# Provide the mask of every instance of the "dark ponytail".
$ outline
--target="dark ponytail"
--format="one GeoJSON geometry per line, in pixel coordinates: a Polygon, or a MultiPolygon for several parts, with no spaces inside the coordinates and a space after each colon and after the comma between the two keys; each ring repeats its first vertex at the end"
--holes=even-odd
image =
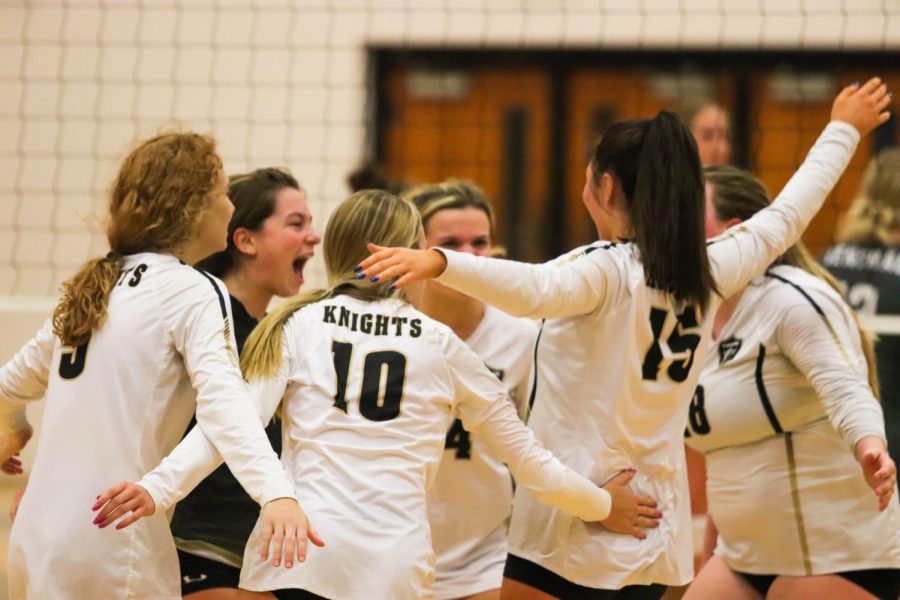
{"type": "Polygon", "coordinates": [[[708,306],[711,295],[716,289],[708,260],[704,227],[705,200],[703,179],[696,144],[691,133],[673,113],[662,111],[654,119],[631,120],[615,124],[606,133],[594,153],[592,167],[595,185],[604,171],[612,174],[621,186],[628,205],[633,236],[640,253],[648,285],[670,293],[678,301],[697,306],[704,312],[708,306]]]}

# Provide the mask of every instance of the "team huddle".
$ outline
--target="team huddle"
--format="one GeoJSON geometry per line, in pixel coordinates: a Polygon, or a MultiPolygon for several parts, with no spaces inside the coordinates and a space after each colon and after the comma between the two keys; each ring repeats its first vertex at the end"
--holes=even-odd
{"type": "Polygon", "coordinates": [[[348,600],[465,599],[659,599],[669,587],[689,585],[688,599],[785,597],[897,598],[900,593],[900,521],[896,469],[888,451],[871,344],[837,282],[811,259],[798,240],[847,167],[862,137],[887,120],[891,96],[879,78],[841,90],[825,128],[796,173],[774,200],[754,176],[735,167],[703,169],[689,128],[671,113],[612,124],[592,152],[581,198],[601,240],[538,266],[495,258],[492,208],[478,188],[459,179],[416,187],[400,195],[372,189],[355,192],[333,210],[321,239],[313,227],[305,193],[291,173],[271,167],[227,178],[212,138],[194,133],[165,133],[142,143],[124,160],[109,196],[108,255],[91,260],[63,286],[61,302],[37,335],[0,369],[0,419],[4,472],[22,471],[16,455],[33,434],[23,411],[30,401],[46,399],[38,450],[12,529],[8,566],[11,598],[286,598],[348,600]],[[714,555],[695,576],[684,442],[707,455],[709,508],[718,534],[714,555]],[[304,267],[321,241],[327,278],[325,289],[301,292],[304,267]],[[273,295],[288,298],[267,314],[273,295]]]}

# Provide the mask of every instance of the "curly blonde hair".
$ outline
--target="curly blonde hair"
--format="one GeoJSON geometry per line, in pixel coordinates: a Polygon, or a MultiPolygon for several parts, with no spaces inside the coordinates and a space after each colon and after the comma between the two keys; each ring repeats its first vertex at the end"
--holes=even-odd
{"type": "Polygon", "coordinates": [[[201,218],[208,208],[222,168],[214,138],[196,133],[166,132],[141,143],[124,160],[110,191],[106,232],[111,254],[90,260],[70,279],[62,284],[62,298],[53,313],[53,327],[63,346],[76,346],[86,343],[94,329],[102,325],[106,317],[110,293],[119,275],[122,256],[142,252],[164,252],[176,250],[191,239],[201,218]]]}

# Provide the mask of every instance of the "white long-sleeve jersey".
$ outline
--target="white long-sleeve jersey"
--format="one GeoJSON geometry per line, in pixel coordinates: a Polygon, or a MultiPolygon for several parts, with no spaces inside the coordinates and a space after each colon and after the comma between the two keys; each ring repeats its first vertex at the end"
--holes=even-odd
{"type": "MultiPolygon", "coordinates": [[[[261,532],[258,522],[244,557],[240,587],[256,591],[295,588],[342,600],[397,599],[430,598],[434,563],[426,504],[426,488],[432,481],[443,450],[446,432],[454,415],[459,415],[467,429],[480,435],[492,453],[510,466],[520,485],[532,489],[536,496],[584,519],[599,520],[608,516],[610,494],[565,467],[540,445],[519,418],[502,385],[483,363],[448,327],[420,313],[409,304],[393,299],[371,302],[341,296],[302,307],[284,324],[281,365],[276,376],[251,383],[260,402],[261,417],[266,423],[281,402],[283,422],[282,462],[294,481],[299,500],[327,547],[310,551],[306,562],[291,569],[273,569],[252,549],[261,532]]],[[[155,498],[164,507],[177,500],[218,464],[216,451],[196,429],[142,482],[163,493],[155,498]]]]}
{"type": "MultiPolygon", "coordinates": [[[[436,563],[438,596],[452,598],[453,589],[444,594],[442,587],[445,580],[468,575],[480,567],[474,564],[484,543],[494,545],[493,538],[498,527],[504,527],[511,512],[513,487],[509,471],[503,463],[489,453],[485,443],[479,434],[466,431],[460,419],[454,419],[449,431],[436,478],[428,493],[428,505],[436,563]]],[[[512,317],[487,304],[482,320],[465,342],[482,360],[504,385],[519,414],[525,415],[529,374],[537,327],[532,320],[512,317]]],[[[497,573],[496,588],[502,583],[502,573],[497,573]]],[[[483,560],[496,561],[498,557],[487,555],[483,560]]]]}
{"type": "Polygon", "coordinates": [[[163,509],[123,531],[95,528],[90,509],[97,495],[119,480],[136,481],[176,446],[195,409],[203,431],[216,443],[250,494],[261,503],[280,497],[293,497],[293,489],[256,419],[248,390],[237,367],[223,284],[167,255],[145,253],[128,256],[110,298],[107,319],[83,347],[62,348],[49,322],[0,371],[0,401],[5,407],[7,429],[14,428],[10,408],[46,396],[46,406],[30,480],[11,533],[9,557],[10,597],[14,599],[180,598],[179,571],[175,548],[163,509]]]}
{"type": "MultiPolygon", "coordinates": [[[[635,245],[597,242],[539,266],[478,257],[446,251],[447,268],[437,281],[516,315],[545,319],[536,349],[536,385],[529,424],[541,442],[563,462],[597,483],[604,482],[624,468],[637,468],[632,488],[655,498],[663,515],[659,528],[648,531],[645,541],[612,533],[597,525],[580,522],[550,507],[541,505],[524,488],[516,491],[509,541],[510,553],[540,565],[579,585],[612,590],[631,584],[685,585],[692,578],[691,522],[682,442],[689,404],[709,342],[713,316],[722,299],[715,297],[704,315],[694,307],[678,305],[670,295],[649,286],[635,245]]],[[[859,140],[859,131],[844,122],[829,123],[801,167],[770,206],[709,244],[708,253],[716,285],[724,298],[742,288],[797,240],[847,166],[859,140]]]]}
{"type": "Polygon", "coordinates": [[[857,442],[865,436],[885,437],[881,408],[868,386],[866,361],[861,348],[859,333],[846,303],[826,282],[798,268],[777,265],[752,281],[705,360],[688,418],[687,444],[707,454],[707,484],[710,512],[720,533],[716,551],[732,569],[750,573],[804,576],[863,569],[900,568],[900,508],[895,497],[885,512],[880,512],[852,452],[857,442]]]}

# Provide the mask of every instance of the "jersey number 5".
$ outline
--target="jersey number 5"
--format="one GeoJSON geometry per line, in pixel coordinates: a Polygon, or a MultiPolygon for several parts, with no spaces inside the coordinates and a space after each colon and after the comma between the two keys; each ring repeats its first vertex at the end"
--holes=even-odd
{"type": "MultiPolygon", "coordinates": [[[[665,342],[674,358],[666,371],[671,380],[679,383],[686,380],[693,362],[695,351],[700,341],[699,333],[689,332],[698,328],[697,312],[695,307],[687,306],[681,314],[676,315],[677,323],[665,342]]],[[[650,322],[654,339],[644,358],[642,370],[644,380],[657,380],[663,357],[660,338],[665,325],[671,311],[652,306],[650,316],[650,322]]]]}
{"type": "MultiPolygon", "coordinates": [[[[377,351],[367,354],[364,360],[362,382],[359,398],[359,410],[363,417],[372,421],[384,421],[393,419],[399,416],[406,370],[406,357],[395,351],[377,351]]],[[[334,407],[348,413],[346,395],[353,345],[349,343],[333,341],[332,350],[337,383],[337,391],[334,397],[334,407]]]]}
{"type": "Polygon", "coordinates": [[[74,347],[65,348],[61,354],[58,372],[60,378],[67,380],[72,380],[77,378],[84,370],[86,363],[86,355],[90,338],[82,344],[74,347]]]}

